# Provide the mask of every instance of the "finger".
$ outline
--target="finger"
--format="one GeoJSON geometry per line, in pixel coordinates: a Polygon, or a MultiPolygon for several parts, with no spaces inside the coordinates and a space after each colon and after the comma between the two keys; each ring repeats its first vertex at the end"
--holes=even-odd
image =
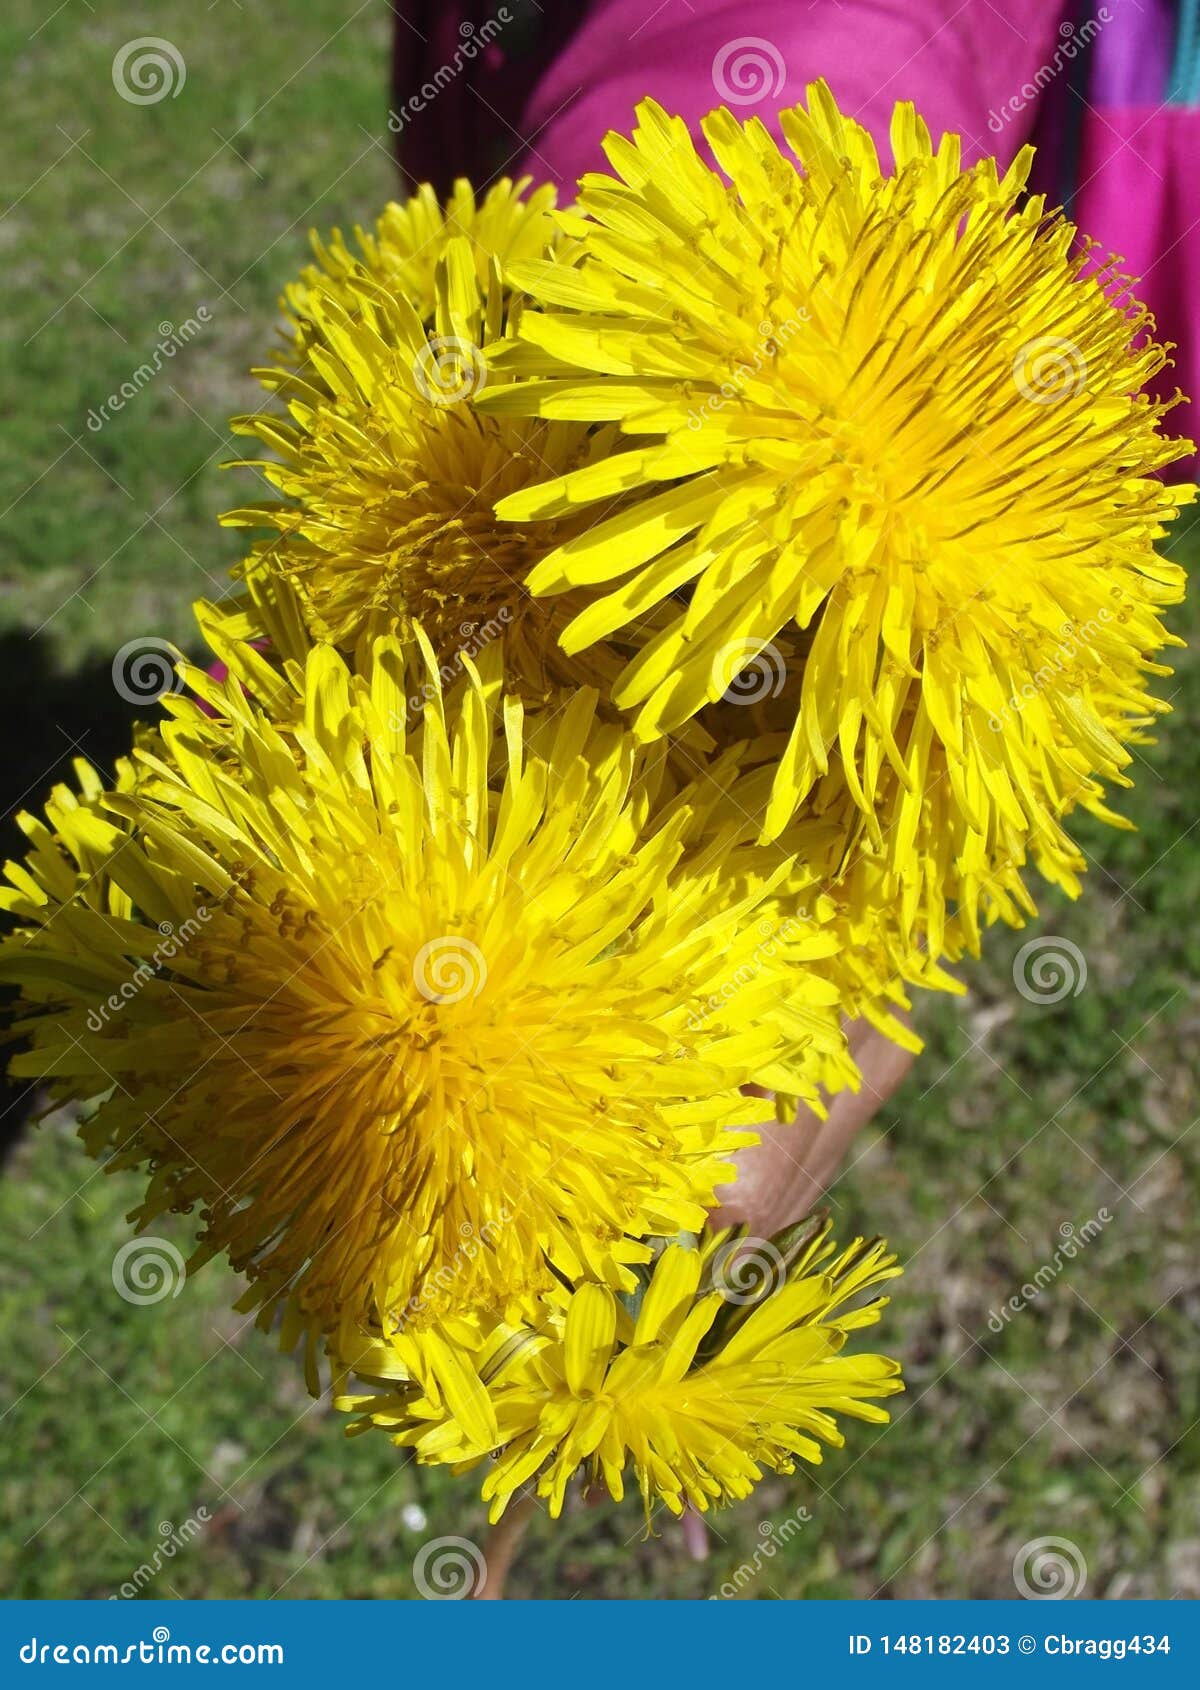
{"type": "Polygon", "coordinates": [[[709,1220],[716,1227],[745,1224],[758,1236],[768,1236],[811,1213],[836,1179],[855,1137],[907,1075],[914,1057],[863,1021],[847,1025],[847,1038],[863,1076],[859,1092],[840,1092],[832,1101],[826,1121],[804,1106],[790,1122],[764,1121],[757,1126],[761,1143],[731,1158],[738,1171],[736,1181],[717,1189],[719,1204],[709,1220]]]}
{"type": "Polygon", "coordinates": [[[516,1498],[498,1522],[489,1529],[484,1544],[484,1562],[485,1572],[482,1584],[471,1594],[474,1600],[504,1600],[508,1574],[532,1518],[536,1502],[535,1494],[531,1490],[516,1498]]]}

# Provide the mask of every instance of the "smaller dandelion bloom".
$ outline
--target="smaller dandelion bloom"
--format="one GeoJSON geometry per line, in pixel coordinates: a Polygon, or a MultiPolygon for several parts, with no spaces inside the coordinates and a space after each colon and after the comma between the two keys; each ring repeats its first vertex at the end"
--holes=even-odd
{"type": "Polygon", "coordinates": [[[12,1072],[47,1081],[55,1098],[93,1102],[82,1136],[92,1153],[151,1170],[139,1223],[170,1209],[200,1211],[200,1259],[222,1252],[251,1279],[248,1307],[286,1300],[310,1333],[366,1319],[425,1322],[463,1303],[505,1301],[543,1289],[559,1273],[624,1284],[647,1235],[697,1228],[757,1107],[737,1089],[761,1073],[808,1089],[815,1052],[839,1044],[830,990],[794,952],[756,960],[758,910],[787,868],[721,895],[721,857],[735,839],[687,861],[688,804],[657,819],[633,741],[595,719],[595,695],[576,690],[527,739],[521,704],[501,694],[498,652],[446,696],[430,651],[384,640],[357,675],[332,648],[317,646],[283,678],[251,647],[227,648],[228,680],[188,673],[206,703],[173,696],[159,746],[140,753],[137,788],[56,805],[50,827],[28,821],[34,851],[10,872],[3,901],[19,922],[0,950],[0,981],[21,987],[14,1028],[28,1041],[12,1072]],[[407,701],[414,671],[423,668],[429,699],[415,725],[407,701]]]}
{"type": "Polygon", "coordinates": [[[455,1368],[446,1364],[447,1338],[423,1355],[419,1339],[403,1354],[383,1340],[364,1340],[342,1363],[378,1381],[375,1395],[343,1393],[337,1405],[360,1416],[353,1430],[379,1426],[423,1461],[470,1465],[499,1449],[482,1491],[497,1519],[520,1487],[533,1480],[554,1517],[560,1513],[568,1483],[576,1472],[620,1501],[631,1470],[649,1517],[657,1499],[678,1515],[688,1502],[702,1511],[746,1496],[765,1471],[792,1472],[797,1460],[821,1462],[823,1444],[841,1446],[840,1415],[883,1424],[889,1417],[877,1401],[902,1389],[898,1364],[882,1356],[845,1351],[848,1335],[877,1321],[887,1297],[861,1303],[859,1295],[901,1271],[880,1242],[859,1240],[839,1253],[824,1223],[796,1244],[719,1234],[697,1249],[670,1243],[642,1276],[636,1297],[623,1299],[601,1284],[583,1283],[555,1297],[529,1322],[464,1335],[455,1368]]]}
{"type": "Polygon", "coordinates": [[[551,215],[557,198],[553,186],[545,185],[529,193],[531,178],[503,179],[492,185],[480,200],[469,181],[459,179],[443,203],[429,184],[421,184],[408,201],[388,203],[370,230],[356,228],[352,244],[336,229],[325,241],[314,232],[311,237],[315,260],[286,289],[281,303],[293,338],[278,359],[282,366],[297,369],[308,364],[307,379],[320,378],[311,366],[310,347],[321,344],[324,303],[332,300],[353,315],[364,294],[380,283],[407,302],[423,322],[433,322],[437,296],[436,269],[451,242],[463,240],[473,258],[479,285],[485,287],[492,266],[541,257],[558,237],[551,215]]]}
{"type": "MultiPolygon", "coordinates": [[[[773,843],[754,847],[770,793],[775,761],[785,737],[771,726],[783,696],[766,711],[732,711],[714,722],[721,736],[740,725],[750,738],[733,737],[720,757],[708,764],[702,791],[721,795],[697,810],[696,845],[701,851],[716,829],[738,815],[742,824],[742,849],[723,858],[725,875],[736,875],[742,862],[758,877],[782,856],[790,866],[760,916],[764,952],[798,944],[812,971],[826,981],[844,1016],[864,1019],[905,1050],[920,1051],[922,1042],[899,1013],[911,1009],[908,987],[961,994],[965,987],[941,966],[942,958],[959,959],[965,946],[960,922],[950,921],[931,944],[931,924],[916,923],[919,937],[914,940],[912,915],[903,908],[901,894],[864,843],[862,816],[835,760],[829,773],[773,843]]],[[[862,1076],[844,1048],[830,1053],[818,1077],[828,1094],[860,1086],[862,1076]]],[[[777,1098],[781,1121],[795,1114],[795,1099],[786,1095],[777,1098]]],[[[668,760],[672,769],[695,765],[678,746],[668,760]]],[[[945,901],[942,887],[930,891],[930,908],[945,901]]]]}
{"type": "MultiPolygon", "coordinates": [[[[543,193],[524,203],[516,191],[502,197],[490,214],[466,215],[462,186],[420,256],[421,282],[393,259],[434,215],[427,192],[410,208],[392,208],[366,246],[363,264],[338,266],[327,252],[322,285],[311,277],[288,297],[303,334],[305,356],[256,372],[286,407],[286,416],[267,412],[235,420],[234,428],[266,446],[269,456],[253,464],[280,498],[227,512],[226,525],[271,533],[255,542],[238,572],[250,589],[228,612],[235,632],[268,633],[254,622],[256,577],[279,577],[296,591],[310,629],[348,651],[392,631],[408,639],[419,620],[444,665],[500,640],[505,647],[510,689],[537,703],[556,685],[595,684],[605,698],[633,647],[625,640],[600,644],[582,660],[565,657],[558,636],[580,601],[537,602],[525,586],[531,569],[550,547],[577,532],[584,518],[524,529],[495,518],[495,501],[548,474],[566,473],[611,451],[615,433],[569,422],[487,417],[473,403],[494,379],[483,346],[513,331],[521,307],[501,275],[508,258],[544,248],[552,233],[543,193]]],[[[658,610],[648,606],[646,627],[656,623],[658,610]]]]}
{"type": "Polygon", "coordinates": [[[645,101],[632,136],[607,138],[611,174],[589,174],[563,227],[578,241],[570,263],[518,262],[510,276],[539,302],[492,360],[497,380],[477,404],[496,416],[529,412],[620,427],[629,448],[503,497],[498,514],[526,526],[591,508],[595,521],[542,558],[528,579],[534,593],[590,595],[562,636],[568,652],[611,638],[654,603],[667,618],[619,677],[614,696],[646,739],[678,728],[727,694],[722,654],[735,646],[750,664],[781,640],[796,647],[780,694],[788,714],[764,825],[776,837],[838,760],[888,895],[904,910],[913,939],[920,918],[935,932],[955,905],[973,945],[981,921],[1020,915],[1019,872],[1027,857],[1068,885],[1076,862],[1060,817],[1082,804],[1103,814],[1102,787],[1122,783],[1130,745],[1159,708],[1148,688],[1157,649],[1174,642],[1159,613],[1182,596],[1182,572],[1154,547],[1193,489],[1167,486],[1156,473],[1189,448],[1161,434],[1162,405],[1140,391],[1169,360],[1146,316],[1061,217],[1025,194],[1029,148],[1001,176],[991,159],[962,171],[957,136],[934,144],[910,105],[897,106],[892,125],[893,170],[883,170],[871,137],[816,83],[806,104],[780,114],[786,152],[760,123],[717,110],[702,126],[720,169],[702,161],[684,123],[645,101]]]}

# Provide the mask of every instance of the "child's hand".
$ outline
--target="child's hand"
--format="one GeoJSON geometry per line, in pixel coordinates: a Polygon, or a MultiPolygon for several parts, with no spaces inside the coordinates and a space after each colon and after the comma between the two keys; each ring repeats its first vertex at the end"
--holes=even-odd
{"type": "Polygon", "coordinates": [[[745,1223],[756,1236],[767,1237],[811,1213],[837,1176],[853,1138],[903,1081],[913,1060],[912,1054],[900,1048],[863,1020],[847,1026],[848,1043],[864,1077],[859,1093],[841,1092],[832,1102],[825,1122],[803,1106],[794,1120],[781,1124],[772,1119],[760,1125],[761,1144],[736,1154],[737,1182],[717,1189],[722,1202],[710,1219],[714,1227],[745,1223]]]}

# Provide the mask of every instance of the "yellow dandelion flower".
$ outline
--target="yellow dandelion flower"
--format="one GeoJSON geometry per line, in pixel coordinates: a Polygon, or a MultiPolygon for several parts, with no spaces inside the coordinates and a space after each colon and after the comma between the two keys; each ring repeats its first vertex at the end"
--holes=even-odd
{"type": "MultiPolygon", "coordinates": [[[[320,288],[311,279],[290,303],[304,330],[304,366],[260,369],[259,379],[286,404],[288,417],[261,413],[235,420],[234,428],[258,440],[273,456],[253,464],[281,498],[226,513],[228,526],[272,530],[236,571],[251,583],[262,574],[284,578],[298,591],[310,629],[344,649],[364,647],[378,634],[397,633],[407,640],[419,621],[442,661],[452,663],[499,639],[506,649],[510,689],[539,704],[555,686],[596,685],[606,697],[633,643],[601,642],[582,661],[564,656],[558,634],[582,601],[539,602],[526,590],[526,576],[549,548],[579,531],[581,519],[524,529],[495,519],[494,504],[507,493],[595,461],[611,449],[615,432],[533,418],[497,419],[479,413],[472,399],[494,379],[482,346],[513,332],[521,307],[501,278],[507,254],[545,246],[550,229],[542,195],[523,205],[509,195],[495,215],[472,221],[452,205],[418,256],[430,267],[430,299],[413,298],[417,280],[384,256],[410,247],[433,214],[427,198],[384,219],[366,264],[320,288]],[[399,224],[412,239],[389,242],[399,224]]],[[[252,590],[227,616],[237,635],[262,634],[252,590]]]]}
{"type": "Polygon", "coordinates": [[[200,1260],[222,1251],[251,1281],[247,1307],[288,1300],[311,1332],[369,1319],[422,1320],[468,1302],[505,1301],[545,1289],[559,1273],[622,1285],[647,1248],[639,1238],[696,1229],[759,1107],[737,1089],[751,1078],[802,1090],[823,1046],[838,1046],[831,992],[792,945],[763,954],[758,909],[788,869],[723,897],[720,860],[736,846],[736,825],[699,861],[687,860],[688,806],[654,819],[655,766],[619,727],[597,723],[594,695],[577,689],[527,737],[520,703],[500,693],[498,653],[446,698],[427,645],[422,710],[410,709],[411,653],[382,640],[358,675],[328,646],[281,674],[252,648],[232,649],[226,682],[187,672],[214,715],[188,697],[171,698],[159,750],[140,752],[136,790],[55,807],[54,832],[32,821],[35,851],[0,900],[19,920],[0,950],[0,980],[22,987],[15,1031],[29,1041],[12,1072],[49,1081],[54,1096],[96,1104],[81,1132],[91,1153],[151,1170],[139,1224],[169,1209],[200,1209],[200,1260]]]}
{"type": "Polygon", "coordinates": [[[529,193],[531,177],[513,181],[505,177],[492,185],[480,201],[468,180],[458,179],[444,205],[429,184],[422,184],[407,201],[388,203],[370,231],[356,227],[352,246],[336,228],[326,240],[310,235],[315,259],[285,291],[281,302],[291,333],[280,362],[296,367],[310,364],[309,347],[322,342],[323,303],[332,299],[352,314],[358,308],[364,289],[369,294],[378,282],[407,301],[425,323],[435,316],[437,266],[452,241],[463,239],[474,257],[479,284],[485,287],[494,261],[502,265],[540,257],[558,236],[551,215],[557,198],[554,187],[546,184],[529,193]]]}
{"type": "MultiPolygon", "coordinates": [[[[833,967],[846,986],[848,1012],[869,1014],[848,982],[857,976],[869,999],[897,995],[881,985],[881,974],[932,989],[961,989],[938,963],[979,953],[982,928],[1000,920],[1020,928],[1037,910],[1023,877],[1030,862],[1071,896],[1077,896],[1086,860],[1055,814],[1044,808],[1032,817],[1032,831],[1001,817],[989,838],[974,830],[955,805],[948,785],[946,750],[935,742],[928,747],[927,788],[909,804],[892,771],[882,770],[876,789],[876,805],[885,814],[893,796],[903,808],[890,832],[879,839],[862,811],[860,786],[835,748],[824,773],[777,836],[777,843],[803,868],[787,898],[819,888],[825,913],[844,933],[833,967]]],[[[787,687],[750,711],[713,707],[701,714],[717,742],[737,749],[740,797],[765,819],[775,775],[787,747],[788,730],[779,726],[795,706],[787,687]]],[[[1058,809],[1085,808],[1114,826],[1129,825],[1104,804],[1100,782],[1082,779],[1072,801],[1059,800],[1058,809]]],[[[1046,792],[1037,774],[1030,777],[1035,790],[1046,792]]]]}
{"type": "Polygon", "coordinates": [[[727,692],[731,678],[780,640],[796,647],[784,676],[788,722],[765,823],[775,836],[838,758],[884,882],[917,903],[934,872],[950,898],[1012,910],[1025,851],[1059,880],[1071,872],[1059,817],[1080,802],[1100,807],[1101,782],[1121,782],[1129,742],[1161,706],[1146,691],[1156,649],[1172,641],[1157,613],[1182,595],[1182,573],[1153,544],[1194,489],[1165,486],[1154,473],[1189,449],[1159,433],[1162,406],[1139,392],[1167,361],[1146,313],[1128,304],[1117,278],[1092,268],[1070,225],[1023,192],[1031,156],[1026,148],[1001,179],[992,160],[961,171],[957,136],[934,146],[910,105],[898,105],[891,128],[895,170],[885,175],[868,132],[840,114],[826,86],[780,120],[799,170],[758,122],[717,110],[702,126],[725,177],[701,162],[683,122],[645,101],[632,138],[607,138],[612,175],[587,175],[566,228],[579,239],[583,261],[516,263],[510,277],[545,307],[522,315],[518,339],[494,350],[493,368],[515,379],[478,396],[485,410],[620,426],[628,449],[502,498],[498,514],[523,525],[594,511],[593,523],[549,552],[528,578],[536,594],[589,593],[562,638],[569,653],[611,636],[656,604],[669,619],[622,673],[614,697],[646,739],[677,727],[727,692]]]}
{"type": "Polygon", "coordinates": [[[360,1416],[351,1431],[378,1426],[423,1461],[469,1466],[498,1450],[481,1491],[498,1519],[517,1490],[532,1480],[557,1518],[571,1477],[579,1471],[620,1501],[627,1469],[632,1469],[649,1518],[656,1498],[678,1515],[687,1501],[700,1510],[747,1496],[765,1469],[790,1474],[797,1459],[820,1463],[823,1445],[843,1445],[837,1414],[883,1424],[890,1416],[875,1401],[903,1389],[896,1362],[875,1354],[843,1353],[847,1335],[878,1320],[887,1297],[854,1306],[862,1292],[900,1273],[881,1242],[858,1240],[839,1253],[825,1222],[795,1242],[718,1234],[696,1249],[669,1243],[632,1298],[618,1298],[607,1286],[585,1282],[550,1304],[533,1323],[417,1338],[404,1345],[365,1339],[341,1358],[357,1375],[377,1382],[373,1395],[343,1393],[336,1405],[360,1416]]]}
{"type": "MultiPolygon", "coordinates": [[[[708,759],[701,779],[694,751],[678,742],[665,742],[664,764],[675,786],[675,802],[686,802],[693,814],[689,850],[703,857],[726,829],[737,826],[737,848],[720,854],[725,895],[740,884],[755,884],[786,862],[788,868],[761,912],[765,947],[778,938],[800,943],[799,957],[828,984],[844,1018],[865,1018],[893,1041],[914,1052],[922,1049],[920,1037],[896,1013],[912,1009],[907,987],[960,994],[964,986],[941,966],[943,956],[957,961],[963,950],[960,922],[950,921],[937,948],[929,945],[924,934],[914,938],[895,889],[863,845],[864,820],[835,764],[776,840],[764,843],[760,837],[775,766],[786,736],[771,728],[771,711],[731,709],[713,723],[729,742],[717,757],[708,759]],[[746,738],[731,737],[734,726],[741,726],[746,738]]],[[[858,1088],[862,1076],[844,1046],[834,1051],[817,1076],[824,1093],[858,1088]]],[[[781,1119],[793,1111],[783,1099],[781,1119]]]]}

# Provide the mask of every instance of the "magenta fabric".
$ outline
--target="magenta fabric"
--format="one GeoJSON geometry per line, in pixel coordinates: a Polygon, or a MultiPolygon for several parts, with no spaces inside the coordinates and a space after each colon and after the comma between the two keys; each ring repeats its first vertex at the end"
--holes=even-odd
{"type": "Polygon", "coordinates": [[[960,131],[968,160],[994,151],[1009,158],[1027,137],[1035,114],[1031,106],[998,137],[988,132],[987,115],[1029,79],[1052,52],[1068,7],[1048,0],[881,0],[819,0],[811,5],[762,0],[608,0],[582,8],[586,15],[576,34],[535,85],[525,111],[526,132],[537,136],[522,158],[524,168],[569,187],[582,171],[604,167],[600,138],[612,127],[628,129],[637,100],[649,94],[696,129],[702,115],[724,103],[744,115],[759,115],[776,132],[775,112],[802,99],[806,84],[823,75],[842,108],[871,129],[885,154],[890,111],[899,98],[914,101],[934,131],[960,131]]]}
{"type": "Polygon", "coordinates": [[[1175,7],[1173,0],[1110,0],[1098,9],[1109,16],[1095,42],[1094,69],[1087,94],[1094,107],[1143,105],[1156,106],[1163,96],[1171,66],[1175,7]]]}
{"type": "Polygon", "coordinates": [[[531,93],[566,48],[590,7],[586,0],[395,0],[391,108],[387,118],[401,171],[409,186],[429,180],[444,194],[457,176],[466,176],[476,182],[517,174],[537,133],[527,114],[531,93]]]}
{"type": "MultiPolygon", "coordinates": [[[[1077,194],[1072,212],[1081,229],[1123,258],[1125,270],[1135,278],[1132,293],[1155,313],[1160,336],[1176,343],[1175,367],[1159,377],[1159,391],[1167,396],[1177,388],[1200,400],[1200,114],[1193,108],[1138,106],[1110,109],[1084,127],[1077,194]]],[[[1174,431],[1195,438],[1200,422],[1196,404],[1185,404],[1171,413],[1167,423],[1174,431]]],[[[1195,473],[1195,462],[1179,466],[1178,474],[1195,473]]]]}
{"type": "MultiPolygon", "coordinates": [[[[421,112],[403,112],[396,147],[409,180],[431,180],[443,191],[459,173],[483,183],[498,175],[524,173],[557,183],[566,199],[579,173],[604,167],[601,139],[608,129],[629,130],[636,102],[649,93],[692,125],[719,103],[776,128],[775,113],[802,98],[806,83],[823,75],[843,108],[871,128],[885,156],[889,115],[897,99],[913,100],[934,132],[959,131],[967,160],[994,152],[1004,164],[1031,135],[1041,147],[1034,183],[1054,205],[1066,200],[1080,229],[1122,257],[1157,319],[1160,335],[1181,347],[1168,387],[1200,392],[1200,111],[1161,104],[1172,47],[1174,9],[1169,0],[917,0],[543,0],[460,0],[397,0],[394,114],[410,94],[440,76],[443,86],[421,112]],[[460,44],[487,35],[487,48],[462,65],[460,44]]],[[[1176,432],[1193,435],[1192,406],[1180,406],[1169,419],[1176,432]]]]}
{"type": "MultiPolygon", "coordinates": [[[[648,92],[694,127],[716,102],[762,116],[772,129],[778,108],[799,101],[809,80],[824,75],[843,109],[870,128],[885,152],[889,116],[896,99],[912,99],[933,129],[961,132],[967,159],[994,152],[1005,163],[1029,136],[1049,88],[1059,101],[1056,151],[1075,135],[1073,216],[1083,231],[1123,257],[1164,336],[1179,345],[1175,368],[1160,386],[1200,394],[1200,112],[1155,104],[1104,108],[1094,102],[1103,95],[1164,86],[1170,55],[1171,9],[1159,0],[1109,0],[1076,25],[1069,18],[1079,9],[1042,0],[1012,0],[1002,9],[984,0],[833,0],[808,6],[778,4],[778,0],[669,0],[656,10],[645,0],[608,0],[590,6],[577,32],[531,90],[524,117],[533,141],[520,163],[533,174],[568,187],[581,172],[605,167],[599,139],[611,127],[627,128],[636,101],[648,92]],[[1088,98],[1071,85],[1081,71],[1092,79],[1088,98]]],[[[1193,406],[1172,411],[1167,425],[1180,434],[1194,432],[1193,406]]],[[[1043,160],[1042,181],[1053,185],[1057,157],[1043,160]]]]}

